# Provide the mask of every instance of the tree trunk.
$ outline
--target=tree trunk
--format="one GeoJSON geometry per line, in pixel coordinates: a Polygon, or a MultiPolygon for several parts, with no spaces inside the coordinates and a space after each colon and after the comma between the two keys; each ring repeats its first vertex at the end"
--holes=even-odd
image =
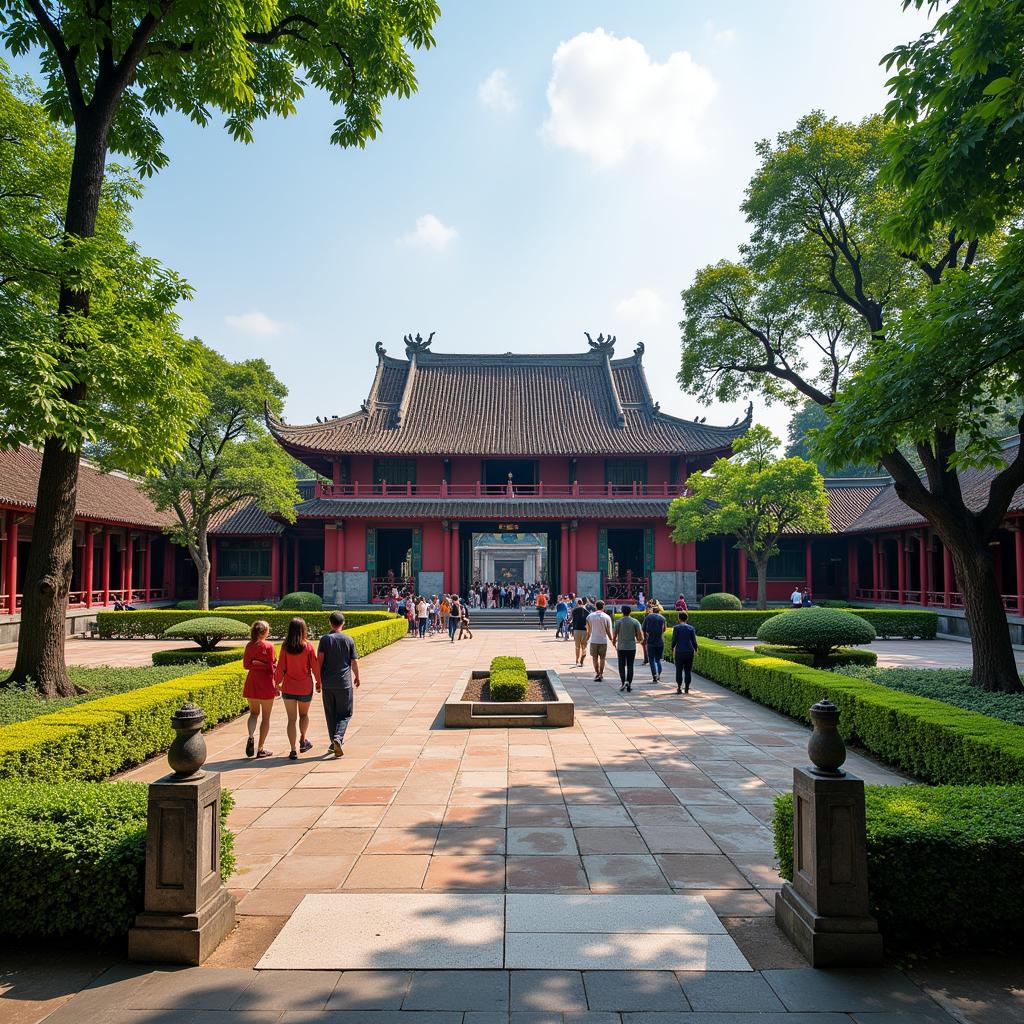
{"type": "Polygon", "coordinates": [[[971,635],[973,665],[971,683],[984,690],[1016,693],[1024,690],[1016,663],[1005,610],[1000,597],[994,559],[989,544],[976,540],[953,539],[942,536],[951,556],[971,635]]]}
{"type": "MultiPolygon", "coordinates": [[[[33,681],[38,691],[45,696],[72,695],[77,691],[68,676],[64,662],[65,616],[72,574],[74,517],[80,456],[77,451],[68,451],[60,440],[51,436],[44,443],[30,551],[26,571],[17,660],[10,681],[33,681]]],[[[93,116],[90,123],[77,128],[65,223],[65,236],[85,238],[94,234],[104,174],[110,116],[103,112],[93,116]]],[[[62,284],[58,309],[59,316],[89,316],[90,294],[72,290],[62,284]]],[[[85,397],[85,386],[75,383],[63,395],[70,402],[81,402],[85,397]]]]}
{"type": "Polygon", "coordinates": [[[209,608],[211,562],[209,551],[208,537],[205,529],[197,532],[197,542],[195,547],[190,547],[190,552],[197,571],[197,610],[207,611],[209,608]]]}
{"type": "Polygon", "coordinates": [[[759,560],[755,558],[754,561],[757,574],[757,593],[756,608],[764,611],[767,607],[767,590],[766,585],[768,560],[759,560]]]}

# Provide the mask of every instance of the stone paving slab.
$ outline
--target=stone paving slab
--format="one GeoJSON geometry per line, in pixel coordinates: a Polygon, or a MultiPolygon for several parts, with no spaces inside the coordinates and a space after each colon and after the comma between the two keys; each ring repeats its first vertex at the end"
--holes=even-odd
{"type": "Polygon", "coordinates": [[[704,898],[697,896],[656,896],[510,895],[506,898],[506,932],[614,933],[619,932],[655,934],[725,934],[725,929],[704,898]]]}
{"type": "Polygon", "coordinates": [[[751,968],[729,935],[671,934],[632,934],[618,933],[510,933],[506,938],[505,965],[511,969],[536,969],[544,967],[580,970],[642,972],[666,970],[734,971],[751,968]]]}

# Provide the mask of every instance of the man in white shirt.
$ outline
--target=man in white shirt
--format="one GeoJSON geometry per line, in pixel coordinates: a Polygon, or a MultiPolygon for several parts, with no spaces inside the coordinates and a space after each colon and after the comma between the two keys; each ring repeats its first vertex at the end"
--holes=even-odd
{"type": "Polygon", "coordinates": [[[614,642],[612,620],[604,610],[605,605],[603,600],[598,600],[596,604],[596,610],[587,617],[586,642],[589,646],[595,670],[595,681],[602,681],[609,643],[614,647],[614,642]]]}
{"type": "Polygon", "coordinates": [[[791,605],[794,609],[802,607],[803,603],[803,596],[799,587],[795,587],[790,597],[791,605]]]}

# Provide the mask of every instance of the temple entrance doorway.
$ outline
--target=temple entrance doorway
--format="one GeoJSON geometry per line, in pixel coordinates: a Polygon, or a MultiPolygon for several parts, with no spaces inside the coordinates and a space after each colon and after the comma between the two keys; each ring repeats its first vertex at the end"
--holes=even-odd
{"type": "Polygon", "coordinates": [[[506,584],[543,584],[552,594],[558,591],[561,548],[561,523],[505,523],[491,522],[465,523],[460,524],[459,574],[461,593],[467,593],[470,587],[487,583],[506,584]]]}
{"type": "Polygon", "coordinates": [[[376,572],[371,581],[371,598],[374,602],[386,600],[393,590],[398,590],[400,595],[415,589],[413,566],[413,530],[409,528],[377,528],[376,533],[376,572]]]}
{"type": "Polygon", "coordinates": [[[636,601],[640,593],[650,596],[650,586],[646,569],[645,546],[645,530],[641,528],[609,528],[607,532],[607,560],[605,568],[605,599],[613,601],[630,603],[636,601]]]}

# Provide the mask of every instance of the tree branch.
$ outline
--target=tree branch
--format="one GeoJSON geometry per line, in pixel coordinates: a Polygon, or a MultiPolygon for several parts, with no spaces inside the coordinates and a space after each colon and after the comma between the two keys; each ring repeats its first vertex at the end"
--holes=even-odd
{"type": "Polygon", "coordinates": [[[76,63],[78,52],[78,46],[68,47],[61,31],[52,19],[40,0],[28,0],[28,7],[48,38],[56,54],[66,82],[71,109],[77,123],[85,115],[86,107],[76,63]]]}

